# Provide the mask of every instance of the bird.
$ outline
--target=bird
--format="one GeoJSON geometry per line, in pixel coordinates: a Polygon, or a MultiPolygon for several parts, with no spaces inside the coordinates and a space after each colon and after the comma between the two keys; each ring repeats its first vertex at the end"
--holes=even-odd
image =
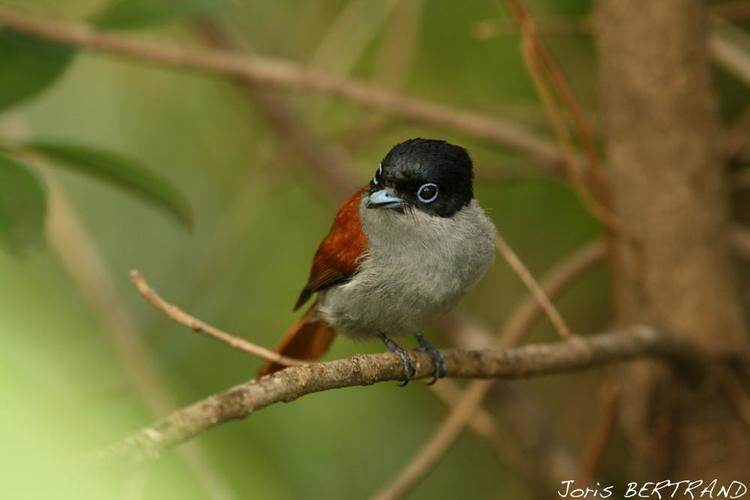
{"type": "MultiPolygon", "coordinates": [[[[417,350],[428,353],[434,363],[431,384],[445,375],[445,360],[443,354],[428,342],[421,332],[423,328],[451,309],[484,275],[494,260],[496,231],[495,226],[473,196],[473,163],[465,148],[437,139],[413,138],[397,144],[383,158],[370,182],[353,193],[338,210],[329,231],[314,255],[308,280],[293,309],[298,310],[316,293],[316,299],[283,336],[275,351],[286,356],[303,360],[316,360],[326,352],[338,331],[356,340],[380,339],[387,349],[399,357],[403,366],[402,385],[406,385],[416,371],[407,351],[392,338],[414,334],[418,343],[417,350]]],[[[267,359],[258,370],[258,377],[286,368],[280,364],[267,359]]]]}

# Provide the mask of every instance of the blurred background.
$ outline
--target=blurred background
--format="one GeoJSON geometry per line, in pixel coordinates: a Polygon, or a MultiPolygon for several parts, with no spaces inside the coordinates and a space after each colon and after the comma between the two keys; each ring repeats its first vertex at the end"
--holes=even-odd
{"type": "MultiPolygon", "coordinates": [[[[375,492],[401,469],[446,415],[446,406],[419,382],[402,389],[390,383],[311,395],[289,405],[274,405],[242,421],[218,427],[143,468],[91,475],[73,465],[174,409],[251,378],[260,361],[178,326],[147,305],[131,284],[128,272],[137,268],[165,298],[207,322],[259,344],[271,347],[296,316],[291,309],[307,277],[309,262],[343,196],[337,185],[366,183],[390,146],[414,136],[441,138],[466,146],[475,160],[477,196],[501,232],[537,277],[578,247],[600,236],[600,228],[565,182],[518,150],[441,128],[420,125],[337,98],[307,92],[249,88],[218,77],[173,70],[98,53],[55,48],[0,28],[0,189],[8,206],[0,219],[0,330],[4,344],[0,352],[0,480],[4,498],[282,499],[289,498],[363,498],[375,492]],[[338,160],[346,179],[335,181],[322,167],[338,160]],[[306,152],[291,138],[297,129],[308,135],[306,152]]],[[[192,47],[211,45],[289,60],[345,78],[364,80],[407,94],[508,119],[543,137],[553,137],[520,55],[518,34],[501,2],[435,0],[319,0],[314,2],[225,0],[0,0],[0,7],[67,22],[91,22],[124,35],[192,47]]],[[[527,498],[532,488],[491,445],[467,431],[410,498],[527,498]]],[[[526,1],[592,123],[597,124],[595,55],[587,21],[591,1],[526,1]]],[[[601,370],[517,383],[518,388],[539,396],[561,436],[576,450],[586,441],[594,418],[601,370]]],[[[501,258],[459,308],[460,312],[495,333],[527,292],[501,258]]],[[[582,276],[558,301],[561,312],[574,330],[589,333],[606,327],[612,318],[606,274],[602,266],[582,276]]],[[[724,120],[734,122],[749,100],[743,82],[717,66],[715,72],[724,120]]],[[[338,339],[326,359],[382,350],[380,344],[338,339]]],[[[602,474],[612,482],[622,481],[615,452],[605,463],[602,474]]],[[[556,340],[552,328],[543,321],[530,336],[531,341],[556,340]]],[[[453,341],[438,330],[429,333],[437,345],[448,346],[453,341]]]]}

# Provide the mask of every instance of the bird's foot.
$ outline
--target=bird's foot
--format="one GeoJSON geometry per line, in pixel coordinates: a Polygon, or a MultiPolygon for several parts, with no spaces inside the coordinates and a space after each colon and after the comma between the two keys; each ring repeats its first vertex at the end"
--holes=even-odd
{"type": "Polygon", "coordinates": [[[441,351],[431,345],[421,333],[417,332],[415,336],[418,342],[418,346],[416,350],[422,352],[429,354],[433,362],[434,368],[431,380],[426,384],[430,385],[434,384],[438,379],[444,377],[446,373],[445,364],[445,358],[441,351]]]}
{"type": "Polygon", "coordinates": [[[391,339],[381,332],[378,332],[378,336],[382,341],[388,350],[396,354],[401,359],[403,366],[403,377],[400,386],[406,386],[411,378],[415,373],[415,369],[408,352],[391,339]]]}

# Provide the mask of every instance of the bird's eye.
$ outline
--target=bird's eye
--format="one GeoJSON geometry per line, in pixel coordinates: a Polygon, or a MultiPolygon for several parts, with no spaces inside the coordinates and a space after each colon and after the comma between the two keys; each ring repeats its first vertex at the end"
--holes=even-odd
{"type": "Polygon", "coordinates": [[[378,168],[374,177],[372,181],[373,184],[378,185],[381,183],[382,173],[382,163],[380,163],[378,168]]]}
{"type": "Polygon", "coordinates": [[[428,183],[420,186],[417,192],[417,196],[419,200],[423,203],[430,203],[434,201],[438,196],[438,186],[433,183],[428,183]]]}

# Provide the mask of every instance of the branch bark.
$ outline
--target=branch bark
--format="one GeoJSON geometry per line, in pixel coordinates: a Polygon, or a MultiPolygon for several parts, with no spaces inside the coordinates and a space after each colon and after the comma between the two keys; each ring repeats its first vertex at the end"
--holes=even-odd
{"type": "MultiPolygon", "coordinates": [[[[272,375],[238,385],[173,413],[160,422],[146,428],[105,451],[104,456],[130,455],[138,459],[158,456],[160,451],[188,440],[207,430],[231,420],[242,419],[267,406],[281,402],[290,402],[308,394],[339,388],[370,385],[379,382],[400,380],[402,376],[402,364],[392,352],[355,356],[340,360],[288,368],[272,375]]],[[[497,352],[488,350],[478,351],[444,350],[447,377],[515,379],[583,369],[594,366],[628,360],[642,356],[653,356],[690,362],[705,360],[704,356],[691,345],[647,326],[638,326],[627,329],[551,344],[538,344],[497,352]]],[[[415,378],[426,378],[431,376],[433,368],[429,354],[412,352],[416,368],[415,378]]]]}
{"type": "Polygon", "coordinates": [[[399,93],[376,85],[340,78],[284,60],[242,55],[226,51],[189,49],[161,43],[144,41],[130,37],[100,32],[89,27],[23,15],[6,8],[0,8],[0,25],[42,39],[62,44],[128,57],[169,67],[215,74],[243,80],[253,84],[317,92],[341,97],[363,105],[381,109],[415,122],[452,129],[463,134],[499,143],[524,151],[541,164],[556,170],[562,165],[562,158],[557,145],[538,137],[509,121],[503,121],[489,115],[467,111],[399,93]]]}

